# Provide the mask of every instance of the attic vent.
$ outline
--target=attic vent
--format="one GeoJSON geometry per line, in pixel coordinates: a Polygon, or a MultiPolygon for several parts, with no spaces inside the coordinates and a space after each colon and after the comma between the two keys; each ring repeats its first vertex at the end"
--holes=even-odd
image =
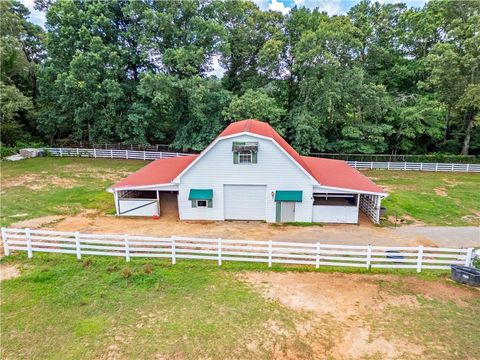
{"type": "Polygon", "coordinates": [[[233,142],[232,145],[232,151],[240,153],[241,152],[248,152],[257,153],[258,151],[258,142],[233,142]]]}

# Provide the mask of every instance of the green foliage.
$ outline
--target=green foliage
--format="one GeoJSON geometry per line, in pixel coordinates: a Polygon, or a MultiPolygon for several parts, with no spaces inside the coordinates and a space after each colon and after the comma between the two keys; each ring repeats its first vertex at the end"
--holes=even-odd
{"type": "Polygon", "coordinates": [[[122,142],[128,144],[168,143],[186,150],[202,150],[229,122],[252,117],[269,122],[302,154],[317,151],[368,153],[380,152],[422,154],[436,152],[480,154],[479,99],[479,42],[480,4],[474,1],[430,1],[422,8],[409,8],[404,3],[386,4],[364,0],[353,6],[347,14],[334,16],[297,6],[286,15],[273,11],[262,11],[251,1],[228,0],[148,1],[36,1],[37,8],[47,12],[46,34],[27,20],[28,10],[15,0],[1,2],[2,17],[1,60],[3,144],[41,135],[47,141],[68,140],[99,142],[122,142]],[[220,65],[223,71],[220,79],[211,74],[220,65]]]}

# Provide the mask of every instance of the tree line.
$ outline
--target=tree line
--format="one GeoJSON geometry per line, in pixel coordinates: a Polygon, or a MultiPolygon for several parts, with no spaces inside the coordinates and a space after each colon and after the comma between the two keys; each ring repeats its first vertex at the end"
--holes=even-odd
{"type": "Polygon", "coordinates": [[[363,0],[344,15],[337,16],[297,6],[285,15],[272,11],[263,11],[250,1],[186,0],[182,1],[76,0],[61,1],[35,0],[36,8],[46,13],[45,29],[30,22],[28,9],[16,0],[0,1],[1,17],[1,105],[2,143],[7,145],[38,140],[51,143],[62,140],[135,144],[171,143],[176,149],[201,150],[229,123],[238,119],[255,118],[268,122],[300,152],[400,153],[423,154],[434,152],[480,154],[480,72],[480,1],[430,1],[422,8],[409,8],[404,3],[384,4],[363,0]],[[219,68],[224,69],[220,76],[212,75],[219,68]]]}

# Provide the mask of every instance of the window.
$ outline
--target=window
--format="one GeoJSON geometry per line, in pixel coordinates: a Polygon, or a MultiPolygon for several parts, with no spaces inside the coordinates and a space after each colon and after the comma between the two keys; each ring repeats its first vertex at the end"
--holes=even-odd
{"type": "Polygon", "coordinates": [[[239,164],[251,164],[252,162],[252,152],[250,151],[246,152],[240,152],[239,155],[239,164]]]}
{"type": "Polygon", "coordinates": [[[232,142],[233,162],[235,164],[257,164],[258,142],[232,142]]]}
{"type": "Polygon", "coordinates": [[[197,207],[207,207],[207,201],[205,200],[197,200],[197,207]]]}

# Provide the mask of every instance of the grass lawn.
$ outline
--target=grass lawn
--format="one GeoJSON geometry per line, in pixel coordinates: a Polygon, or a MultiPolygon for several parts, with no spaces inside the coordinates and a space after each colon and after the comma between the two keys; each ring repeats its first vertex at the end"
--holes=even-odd
{"type": "MultiPolygon", "coordinates": [[[[399,358],[450,359],[480,358],[480,316],[480,297],[464,299],[459,304],[448,298],[428,298],[421,294],[424,284],[419,291],[408,288],[402,280],[420,280],[427,284],[445,284],[445,272],[426,272],[419,275],[412,272],[395,272],[394,282],[386,282],[383,277],[375,278],[374,285],[384,289],[378,301],[382,304],[394,296],[398,297],[391,305],[378,308],[367,308],[354,317],[340,321],[328,316],[320,316],[311,311],[293,311],[276,301],[268,299],[238,279],[245,270],[267,270],[264,265],[228,263],[220,269],[210,262],[181,261],[175,267],[164,261],[136,259],[128,264],[122,259],[94,257],[77,261],[72,255],[36,254],[28,261],[22,253],[1,260],[3,266],[15,264],[22,271],[19,277],[1,282],[1,327],[2,359],[124,359],[137,358],[214,359],[319,358],[332,359],[337,358],[335,350],[344,335],[347,342],[354,341],[347,337],[354,321],[370,329],[372,340],[379,336],[395,344],[405,342],[421,346],[415,357],[404,355],[399,358]],[[418,306],[405,306],[402,299],[406,296],[413,296],[418,306]]],[[[272,270],[285,274],[293,274],[285,268],[277,267],[272,270]]],[[[375,359],[383,357],[374,352],[363,358],[375,359]]],[[[372,275],[341,275],[368,278],[372,275]]],[[[345,268],[345,273],[363,272],[345,268]]],[[[457,287],[447,284],[450,290],[456,291],[457,287]]],[[[459,290],[466,291],[464,287],[457,286],[459,290]]]]}
{"type": "MultiPolygon", "coordinates": [[[[90,209],[103,213],[113,213],[114,208],[111,194],[104,191],[107,187],[143,166],[146,162],[134,160],[73,158],[37,158],[15,162],[1,161],[1,226],[7,226],[18,221],[51,215],[72,215],[90,209]]],[[[392,222],[395,217],[402,219],[407,223],[417,221],[429,225],[449,225],[453,226],[480,225],[480,174],[385,171],[365,171],[364,173],[379,184],[386,187],[391,194],[383,203],[392,222]]]]}
{"type": "Polygon", "coordinates": [[[46,158],[29,159],[15,162],[1,161],[1,225],[6,226],[18,221],[51,215],[73,215],[90,208],[102,212],[115,212],[111,194],[105,191],[112,184],[145,165],[146,162],[134,160],[72,158],[46,158]]]}
{"type": "Polygon", "coordinates": [[[397,218],[406,220],[406,222],[419,222],[430,225],[466,226],[480,225],[480,174],[456,173],[412,172],[375,170],[363,172],[378,184],[385,187],[390,194],[388,198],[382,201],[382,205],[386,207],[390,222],[397,218]]]}

